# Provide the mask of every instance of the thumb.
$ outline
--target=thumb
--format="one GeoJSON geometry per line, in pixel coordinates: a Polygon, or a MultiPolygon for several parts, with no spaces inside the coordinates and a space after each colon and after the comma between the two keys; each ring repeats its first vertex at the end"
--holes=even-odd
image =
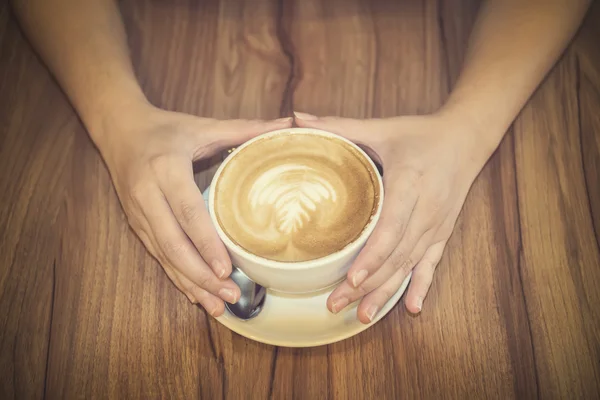
{"type": "Polygon", "coordinates": [[[238,145],[251,139],[261,134],[276,130],[290,128],[292,125],[292,117],[287,117],[274,120],[242,120],[244,119],[214,121],[208,130],[204,128],[204,132],[201,136],[201,140],[205,143],[208,134],[210,150],[217,151],[224,148],[238,145]]]}
{"type": "Polygon", "coordinates": [[[382,162],[379,152],[381,145],[385,143],[382,139],[383,137],[380,132],[383,127],[380,123],[382,120],[371,119],[369,120],[335,117],[319,117],[309,114],[298,112],[294,112],[296,122],[298,126],[306,128],[312,128],[324,130],[333,133],[337,134],[359,145],[368,155],[372,159],[381,166],[382,162]]]}
{"type": "Polygon", "coordinates": [[[337,134],[357,143],[363,144],[367,135],[369,135],[369,129],[366,125],[365,120],[349,118],[333,117],[319,117],[309,114],[298,112],[294,112],[296,122],[299,127],[320,129],[337,134]]]}

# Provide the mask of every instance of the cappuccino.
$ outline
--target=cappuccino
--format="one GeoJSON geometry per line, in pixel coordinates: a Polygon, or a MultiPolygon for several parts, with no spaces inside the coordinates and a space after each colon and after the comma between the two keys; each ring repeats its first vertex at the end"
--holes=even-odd
{"type": "Polygon", "coordinates": [[[214,208],[216,218],[221,228],[230,240],[250,253],[269,260],[284,262],[300,262],[314,260],[338,252],[357,239],[378,210],[380,191],[377,172],[365,155],[352,145],[338,138],[314,133],[294,133],[282,132],[273,136],[262,138],[244,147],[232,156],[223,169],[215,187],[214,208]]]}

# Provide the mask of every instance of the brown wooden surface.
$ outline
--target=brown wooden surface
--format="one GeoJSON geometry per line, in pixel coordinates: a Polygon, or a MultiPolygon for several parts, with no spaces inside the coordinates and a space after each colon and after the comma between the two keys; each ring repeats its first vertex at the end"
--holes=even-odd
{"type": "MultiPolygon", "coordinates": [[[[104,165],[64,95],[24,39],[6,4],[0,5],[0,398],[205,398],[209,399],[482,398],[563,398],[592,399],[600,397],[600,6],[596,2],[573,44],[529,102],[474,185],[443,258],[422,314],[414,318],[400,305],[372,329],[343,342],[314,349],[287,349],[258,344],[230,332],[193,306],[180,294],[130,231],[104,165]]],[[[443,102],[457,76],[478,1],[260,0],[185,1],[133,0],[122,3],[134,64],[145,91],[154,103],[169,109],[220,118],[251,117],[269,118],[290,114],[291,110],[356,117],[381,117],[432,111],[443,102]]],[[[204,163],[196,179],[203,188],[209,180],[218,160],[204,163]]]]}

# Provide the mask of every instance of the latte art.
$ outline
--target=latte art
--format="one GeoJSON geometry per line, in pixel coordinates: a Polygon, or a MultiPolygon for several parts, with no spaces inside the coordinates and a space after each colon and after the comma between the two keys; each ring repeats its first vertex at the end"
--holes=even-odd
{"type": "Polygon", "coordinates": [[[222,229],[231,240],[249,252],[268,259],[289,262],[306,261],[322,257],[340,250],[358,237],[375,212],[379,195],[375,172],[363,155],[350,145],[338,139],[312,134],[280,134],[276,136],[259,140],[240,150],[222,171],[215,189],[215,212],[222,229]]]}
{"type": "Polygon", "coordinates": [[[252,186],[249,195],[250,206],[255,210],[259,207],[269,206],[273,208],[275,225],[282,234],[289,235],[302,229],[305,224],[311,221],[312,214],[316,211],[321,202],[331,200],[334,204],[337,198],[334,186],[318,175],[318,171],[312,168],[300,165],[281,165],[265,172],[257,180],[252,186]]]}

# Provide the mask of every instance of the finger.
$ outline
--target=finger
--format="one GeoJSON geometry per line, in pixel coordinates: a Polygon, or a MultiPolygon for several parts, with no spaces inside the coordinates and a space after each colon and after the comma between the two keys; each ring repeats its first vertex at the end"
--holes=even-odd
{"type": "Polygon", "coordinates": [[[423,302],[426,297],[432,282],[434,273],[441,259],[447,241],[445,240],[432,245],[426,252],[424,256],[414,269],[409,288],[405,301],[405,305],[409,311],[415,314],[419,313],[422,308],[423,302]]]}
{"type": "Polygon", "coordinates": [[[386,199],[383,203],[381,216],[374,230],[348,272],[347,277],[350,284],[354,287],[360,286],[368,277],[377,271],[397,247],[401,239],[407,242],[405,246],[409,246],[413,240],[418,239],[419,231],[411,232],[411,236],[404,239],[405,233],[418,199],[418,194],[413,188],[412,180],[403,179],[401,175],[393,180],[389,179],[384,182],[392,182],[386,188],[386,199]]]}
{"type": "Polygon", "coordinates": [[[288,128],[292,126],[293,119],[289,117],[279,119],[266,121],[260,120],[227,120],[217,121],[209,128],[207,133],[206,129],[200,129],[199,135],[199,139],[204,146],[205,152],[202,156],[209,156],[228,147],[235,146],[261,134],[276,130],[288,128]],[[211,136],[206,147],[207,139],[206,134],[211,136]]]}
{"type": "Polygon", "coordinates": [[[378,123],[383,120],[376,119],[362,120],[358,119],[334,117],[319,117],[309,114],[298,112],[294,112],[296,122],[299,127],[320,129],[337,134],[359,145],[372,160],[373,160],[380,169],[383,163],[378,150],[381,144],[384,144],[384,136],[380,134],[373,135],[373,131],[377,131],[378,123]]]}
{"type": "MultiPolygon", "coordinates": [[[[163,269],[169,278],[173,283],[188,299],[193,304],[200,304],[208,313],[214,317],[220,316],[224,311],[224,305],[223,300],[200,288],[168,264],[164,263],[163,269]]],[[[138,219],[139,225],[143,228],[136,231],[136,232],[147,249],[158,261],[159,259],[158,254],[156,250],[157,246],[154,240],[146,231],[150,231],[146,220],[138,219]]]]}
{"type": "Polygon", "coordinates": [[[184,286],[180,277],[181,274],[178,274],[172,267],[168,265],[164,265],[163,268],[164,271],[173,284],[185,295],[192,304],[196,304],[199,302],[194,296],[191,291],[187,286],[191,287],[193,284],[184,286]]]}
{"type": "Polygon", "coordinates": [[[163,194],[157,188],[147,192],[143,200],[139,205],[145,216],[155,241],[159,260],[163,266],[168,264],[198,286],[230,303],[235,303],[240,297],[239,287],[229,279],[220,281],[213,272],[203,260],[197,250],[186,236],[177,222],[163,194]]]}
{"type": "Polygon", "coordinates": [[[407,275],[404,270],[399,270],[387,281],[381,286],[366,296],[361,302],[358,307],[357,312],[358,319],[365,324],[371,323],[376,318],[378,313],[387,302],[398,290],[406,278],[407,275]]]}
{"type": "Polygon", "coordinates": [[[223,314],[225,309],[225,305],[223,300],[198,287],[194,285],[193,295],[197,299],[199,304],[213,317],[218,317],[223,314]]]}
{"type": "Polygon", "coordinates": [[[200,304],[212,317],[217,317],[223,314],[224,310],[224,304],[223,300],[200,288],[187,278],[177,271],[169,267],[163,268],[171,280],[180,291],[185,294],[188,299],[194,304],[200,304]]]}
{"type": "Polygon", "coordinates": [[[365,120],[361,119],[345,118],[332,116],[320,117],[306,113],[294,112],[296,122],[299,127],[312,128],[320,129],[340,135],[356,143],[366,144],[367,137],[370,145],[383,135],[377,135],[375,131],[378,129],[378,123],[384,120],[372,119],[365,120]]]}
{"type": "Polygon", "coordinates": [[[135,231],[147,250],[154,258],[158,260],[158,257],[156,249],[154,242],[146,232],[147,231],[149,231],[149,229],[136,229],[135,231]]]}
{"type": "Polygon", "coordinates": [[[364,137],[364,130],[365,120],[330,116],[319,117],[311,114],[294,111],[295,120],[298,125],[302,127],[321,129],[334,133],[342,135],[349,135],[349,137],[358,136],[361,132],[364,137]]]}
{"type": "MultiPolygon", "coordinates": [[[[162,266],[164,271],[175,286],[187,297],[190,302],[194,304],[198,303],[198,301],[193,295],[191,290],[190,290],[182,284],[182,280],[180,279],[180,275],[170,265],[166,264],[162,266]]],[[[141,226],[144,226],[144,229],[140,229],[136,230],[138,236],[146,248],[156,260],[159,260],[158,252],[156,250],[156,246],[153,239],[151,239],[150,235],[145,232],[150,230],[147,227],[147,223],[143,220],[139,220],[141,226]]]]}
{"type": "Polygon", "coordinates": [[[171,165],[171,172],[166,171],[159,175],[160,184],[164,194],[176,218],[183,230],[197,249],[205,263],[208,264],[217,277],[221,279],[230,275],[232,267],[231,262],[226,250],[215,229],[205,205],[204,199],[193,178],[193,169],[186,159],[172,161],[176,164],[180,161],[181,165],[171,165]]]}
{"type": "Polygon", "coordinates": [[[346,280],[333,291],[328,300],[328,308],[334,313],[336,313],[346,306],[363,297],[383,286],[391,279],[399,273],[405,278],[423,256],[429,243],[430,235],[425,235],[420,239],[409,257],[402,261],[396,259],[402,250],[396,249],[380,269],[359,286],[355,288],[346,280]]]}
{"type": "MultiPolygon", "coordinates": [[[[176,270],[167,264],[163,265],[163,269],[169,278],[173,283],[188,299],[193,304],[200,304],[208,313],[214,317],[220,316],[224,311],[224,305],[223,300],[200,288],[176,270]]],[[[137,232],[140,238],[150,253],[158,260],[155,243],[145,231],[141,229],[137,232]]],[[[148,224],[142,223],[144,225],[148,224]]]]}

